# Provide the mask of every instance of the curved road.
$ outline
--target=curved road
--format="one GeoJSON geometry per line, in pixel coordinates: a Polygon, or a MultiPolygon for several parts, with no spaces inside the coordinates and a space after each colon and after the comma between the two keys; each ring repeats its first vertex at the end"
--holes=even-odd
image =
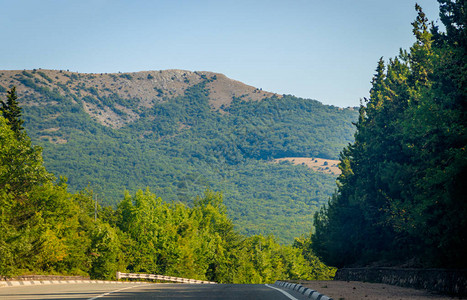
{"type": "Polygon", "coordinates": [[[63,284],[41,285],[22,286],[6,287],[0,288],[0,299],[4,300],[21,299],[85,299],[89,300],[128,299],[181,299],[185,300],[194,299],[216,299],[267,300],[294,300],[306,299],[306,297],[297,292],[285,289],[277,290],[276,286],[259,285],[223,284],[208,285],[192,284],[174,284],[130,283],[126,284],[116,283],[97,284],[95,283],[80,283],[76,284],[63,284]]]}

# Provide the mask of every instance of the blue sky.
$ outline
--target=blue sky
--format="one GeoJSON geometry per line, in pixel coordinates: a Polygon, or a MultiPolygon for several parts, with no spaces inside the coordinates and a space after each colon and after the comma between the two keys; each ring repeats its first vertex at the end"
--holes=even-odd
{"type": "Polygon", "coordinates": [[[386,59],[396,56],[401,48],[408,49],[414,41],[410,23],[416,18],[415,1],[420,4],[430,20],[438,20],[438,3],[434,0],[269,0],[215,0],[125,0],[0,0],[0,32],[2,39],[0,50],[0,70],[17,70],[38,68],[67,70],[88,73],[133,72],[147,70],[182,69],[193,71],[210,71],[222,73],[231,78],[268,91],[315,99],[325,103],[343,107],[359,105],[360,99],[367,96],[371,79],[378,60],[382,55],[386,59]]]}

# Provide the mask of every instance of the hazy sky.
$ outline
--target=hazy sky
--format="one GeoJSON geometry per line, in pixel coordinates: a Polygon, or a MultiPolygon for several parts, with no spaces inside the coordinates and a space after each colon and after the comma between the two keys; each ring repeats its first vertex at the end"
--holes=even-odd
{"type": "Polygon", "coordinates": [[[0,32],[2,40],[0,48],[0,69],[17,70],[38,68],[67,70],[88,73],[132,72],[147,70],[181,69],[193,71],[210,71],[222,73],[231,78],[268,91],[313,99],[338,106],[358,106],[361,98],[367,96],[372,76],[379,58],[383,55],[386,59],[396,56],[401,48],[408,49],[414,41],[410,23],[416,18],[415,1],[421,5],[430,20],[438,20],[438,3],[434,0],[228,0],[145,0],[0,0],[0,32]]]}

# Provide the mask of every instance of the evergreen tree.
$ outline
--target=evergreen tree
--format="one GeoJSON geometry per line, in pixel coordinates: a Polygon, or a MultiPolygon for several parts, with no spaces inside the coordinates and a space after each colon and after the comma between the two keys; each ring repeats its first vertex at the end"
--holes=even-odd
{"type": "Polygon", "coordinates": [[[447,33],[440,33],[434,27],[428,32],[428,21],[420,6],[416,5],[417,18],[412,24],[416,41],[408,52],[401,50],[398,58],[389,60],[387,66],[380,60],[373,80],[369,98],[361,109],[354,143],[342,151],[340,168],[342,172],[338,179],[338,190],[327,207],[316,214],[314,220],[316,232],[312,238],[312,249],[328,263],[335,266],[375,264],[406,264],[408,260],[414,266],[446,267],[467,266],[464,255],[467,251],[467,222],[464,218],[467,214],[466,189],[460,178],[466,178],[467,166],[467,140],[465,108],[466,99],[465,80],[467,76],[465,48],[465,1],[440,1],[442,21],[446,23],[447,33]]]}
{"type": "Polygon", "coordinates": [[[17,100],[16,87],[12,87],[11,91],[6,92],[8,93],[6,102],[0,100],[1,106],[0,110],[5,118],[8,120],[9,124],[14,132],[15,132],[18,137],[23,129],[23,125],[24,121],[21,118],[21,108],[19,105],[17,100]]]}

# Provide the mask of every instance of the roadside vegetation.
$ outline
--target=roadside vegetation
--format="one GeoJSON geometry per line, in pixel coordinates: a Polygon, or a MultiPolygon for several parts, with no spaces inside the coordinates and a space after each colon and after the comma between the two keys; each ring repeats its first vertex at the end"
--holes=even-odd
{"type": "Polygon", "coordinates": [[[326,206],[315,214],[314,221],[316,232],[312,237],[312,250],[327,263],[333,266],[394,266],[467,268],[467,208],[465,180],[467,176],[467,134],[466,130],[467,94],[466,82],[467,76],[467,13],[466,1],[439,0],[441,20],[447,31],[442,33],[437,26],[430,25],[421,8],[417,5],[418,16],[412,24],[416,41],[408,51],[402,50],[399,56],[388,61],[379,60],[369,97],[361,107],[354,143],[345,148],[341,154],[339,165],[342,173],[338,178],[338,190],[326,206]]]}

